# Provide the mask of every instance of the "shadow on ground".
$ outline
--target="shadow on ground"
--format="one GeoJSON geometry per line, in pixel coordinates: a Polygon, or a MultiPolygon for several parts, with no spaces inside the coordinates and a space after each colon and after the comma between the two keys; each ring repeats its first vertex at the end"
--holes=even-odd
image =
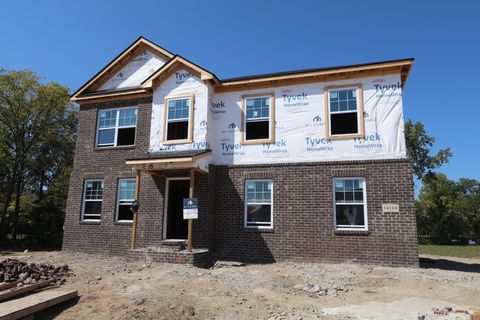
{"type": "Polygon", "coordinates": [[[476,263],[469,263],[461,262],[453,260],[449,260],[448,258],[437,258],[439,259],[422,257],[419,259],[420,263],[420,268],[429,269],[437,269],[454,271],[467,272],[473,272],[480,273],[480,264],[476,263]]]}
{"type": "Polygon", "coordinates": [[[49,320],[54,319],[59,316],[62,312],[69,308],[73,307],[75,305],[79,302],[80,296],[75,298],[67,301],[50,307],[34,314],[34,319],[37,320],[49,320]]]}

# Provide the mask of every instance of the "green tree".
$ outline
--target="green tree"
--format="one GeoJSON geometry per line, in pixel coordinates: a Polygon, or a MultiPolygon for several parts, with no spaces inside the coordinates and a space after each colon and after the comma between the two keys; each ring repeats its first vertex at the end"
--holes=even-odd
{"type": "MultiPolygon", "coordinates": [[[[68,88],[52,82],[43,84],[41,78],[32,71],[9,71],[1,69],[0,77],[0,167],[7,168],[0,172],[0,189],[3,194],[4,209],[0,217],[0,236],[5,237],[9,230],[13,241],[15,242],[20,220],[22,196],[25,190],[36,191],[36,206],[29,206],[27,211],[31,214],[44,215],[48,213],[37,209],[47,205],[45,201],[44,193],[57,190],[64,193],[66,191],[53,188],[57,181],[65,181],[65,175],[69,173],[73,160],[73,154],[76,126],[76,109],[70,105],[69,100],[68,88]]],[[[54,202],[49,204],[55,207],[63,205],[64,199],[62,203],[54,202]]],[[[51,194],[49,200],[58,198],[51,194]]]]}
{"type": "Polygon", "coordinates": [[[452,155],[450,148],[443,149],[431,156],[431,149],[436,139],[426,133],[422,122],[413,123],[410,119],[405,124],[405,136],[406,140],[407,154],[413,163],[413,171],[415,176],[420,180],[424,179],[425,177],[433,174],[433,170],[448,162],[449,159],[452,155]]]}
{"type": "Polygon", "coordinates": [[[480,182],[472,179],[461,179],[457,182],[451,181],[443,174],[434,174],[425,179],[417,203],[417,213],[418,231],[420,235],[424,235],[431,239],[433,243],[446,244],[455,241],[463,241],[474,238],[478,238],[480,225],[480,182]]]}

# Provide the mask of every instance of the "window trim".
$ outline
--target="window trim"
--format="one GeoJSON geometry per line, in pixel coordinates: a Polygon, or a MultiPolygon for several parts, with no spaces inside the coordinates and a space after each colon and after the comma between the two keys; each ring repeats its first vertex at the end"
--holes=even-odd
{"type": "Polygon", "coordinates": [[[274,217],[273,213],[274,207],[274,186],[273,179],[245,179],[244,184],[244,228],[249,229],[273,229],[274,223],[274,217]],[[266,181],[271,182],[271,200],[270,207],[271,205],[270,215],[270,219],[271,221],[269,226],[265,225],[247,225],[248,202],[247,195],[248,190],[247,187],[247,183],[250,182],[259,182],[257,181],[262,181],[262,182],[266,181]]]}
{"type": "Polygon", "coordinates": [[[361,83],[357,83],[355,84],[350,84],[329,86],[325,87],[323,95],[324,95],[325,123],[325,135],[326,139],[331,140],[338,140],[360,138],[364,138],[365,134],[364,117],[363,88],[361,83]],[[330,91],[335,91],[338,89],[357,89],[357,113],[358,133],[354,134],[349,134],[333,135],[330,133],[331,129],[330,122],[330,101],[329,96],[330,91]]]}
{"type": "Polygon", "coordinates": [[[272,91],[268,93],[250,94],[243,95],[242,98],[241,109],[242,111],[241,116],[242,114],[241,144],[249,144],[254,144],[275,143],[275,95],[272,91]],[[264,97],[270,97],[269,127],[269,139],[258,139],[246,140],[246,100],[252,98],[261,98],[264,97]]]}
{"type": "Polygon", "coordinates": [[[163,136],[162,143],[165,145],[184,144],[193,143],[194,116],[194,112],[195,96],[192,92],[192,94],[184,94],[169,96],[165,96],[164,99],[163,136]],[[186,98],[190,99],[189,117],[188,122],[188,126],[187,139],[175,140],[167,140],[167,132],[168,118],[167,120],[168,112],[168,102],[171,100],[178,100],[186,98]]]}
{"type": "MultiPolygon", "coordinates": [[[[122,223],[129,224],[133,223],[133,219],[131,220],[119,220],[118,215],[119,215],[120,203],[120,182],[123,180],[132,180],[136,182],[134,183],[137,183],[137,179],[134,177],[123,177],[117,179],[117,190],[116,207],[115,218],[114,222],[117,223],[122,223]]],[[[133,199],[132,202],[133,203],[136,199],[133,199]]]]}
{"type": "Polygon", "coordinates": [[[104,179],[100,178],[96,178],[94,179],[84,179],[84,183],[82,199],[82,206],[80,220],[82,222],[94,222],[98,223],[101,222],[102,214],[103,213],[100,213],[100,218],[98,219],[85,219],[85,203],[87,200],[86,197],[86,186],[87,182],[103,182],[102,199],[100,200],[96,199],[94,200],[90,199],[88,201],[93,202],[102,202],[102,208],[101,212],[103,210],[103,192],[105,188],[105,184],[104,179]]]}
{"type": "Polygon", "coordinates": [[[334,231],[369,231],[368,224],[368,214],[367,195],[367,191],[366,181],[367,181],[365,177],[337,177],[332,179],[332,191],[333,213],[334,231]],[[363,180],[363,195],[364,217],[364,227],[338,227],[336,220],[336,205],[335,186],[335,182],[339,180],[363,180]]]}
{"type": "Polygon", "coordinates": [[[97,113],[96,134],[95,144],[95,148],[99,149],[110,148],[117,148],[134,147],[136,143],[137,136],[138,114],[138,110],[139,110],[138,106],[128,106],[126,107],[114,108],[98,109],[97,113]],[[119,124],[119,120],[120,110],[124,109],[137,109],[137,123],[135,126],[129,125],[131,126],[123,126],[120,128],[135,128],[135,132],[134,143],[131,145],[124,145],[118,146],[117,143],[119,124]],[[105,111],[113,111],[113,110],[117,111],[117,115],[116,120],[115,127],[109,128],[99,128],[100,122],[100,112],[105,111]],[[114,140],[113,145],[107,144],[99,144],[99,132],[102,130],[110,130],[115,129],[114,140]]]}

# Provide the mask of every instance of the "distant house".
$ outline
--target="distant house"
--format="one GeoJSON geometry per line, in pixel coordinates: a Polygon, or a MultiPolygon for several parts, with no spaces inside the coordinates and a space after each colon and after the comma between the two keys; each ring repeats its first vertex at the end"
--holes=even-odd
{"type": "Polygon", "coordinates": [[[80,106],[80,119],[74,167],[71,177],[63,247],[67,249],[130,256],[149,254],[156,260],[174,262],[197,262],[214,258],[267,262],[276,260],[349,261],[390,265],[418,265],[412,172],[412,166],[406,155],[403,122],[402,90],[414,60],[409,59],[223,79],[181,56],[174,54],[143,38],[139,38],[71,96],[80,106]],[[171,245],[181,248],[188,237],[188,223],[182,216],[183,198],[198,198],[198,218],[192,222],[193,253],[172,250],[171,245]],[[136,216],[129,208],[136,199],[140,205],[136,216]]]}

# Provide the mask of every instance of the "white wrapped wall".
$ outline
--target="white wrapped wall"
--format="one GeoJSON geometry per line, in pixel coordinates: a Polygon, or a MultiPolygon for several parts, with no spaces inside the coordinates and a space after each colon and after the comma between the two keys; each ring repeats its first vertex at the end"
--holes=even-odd
{"type": "Polygon", "coordinates": [[[145,50],[141,52],[130,62],[112,77],[111,79],[101,86],[99,90],[110,90],[126,88],[138,86],[149,76],[165,64],[165,60],[148,50],[145,50]]]}
{"type": "Polygon", "coordinates": [[[194,148],[197,149],[206,149],[209,147],[206,143],[207,129],[207,117],[208,107],[209,87],[202,81],[189,72],[184,70],[176,72],[154,90],[153,97],[150,145],[150,151],[153,152],[165,150],[186,150],[194,148]],[[194,94],[195,97],[193,123],[193,144],[165,145],[162,143],[163,137],[164,113],[164,99],[168,96],[176,96],[184,94],[194,94]]]}
{"type": "Polygon", "coordinates": [[[207,147],[213,150],[212,164],[242,164],[353,160],[406,158],[406,149],[403,131],[404,125],[400,81],[400,75],[393,75],[378,77],[321,83],[228,93],[214,94],[213,89],[193,76],[182,82],[175,73],[154,92],[150,151],[171,150],[200,149],[207,147]],[[365,139],[354,139],[329,141],[325,139],[325,116],[323,90],[325,86],[348,84],[362,83],[365,118],[365,139]],[[271,93],[275,93],[275,144],[241,145],[241,105],[242,95],[256,93],[271,93]],[[163,103],[164,95],[183,94],[194,93],[196,98],[194,121],[194,140],[192,144],[168,146],[162,145],[163,103]]]}

